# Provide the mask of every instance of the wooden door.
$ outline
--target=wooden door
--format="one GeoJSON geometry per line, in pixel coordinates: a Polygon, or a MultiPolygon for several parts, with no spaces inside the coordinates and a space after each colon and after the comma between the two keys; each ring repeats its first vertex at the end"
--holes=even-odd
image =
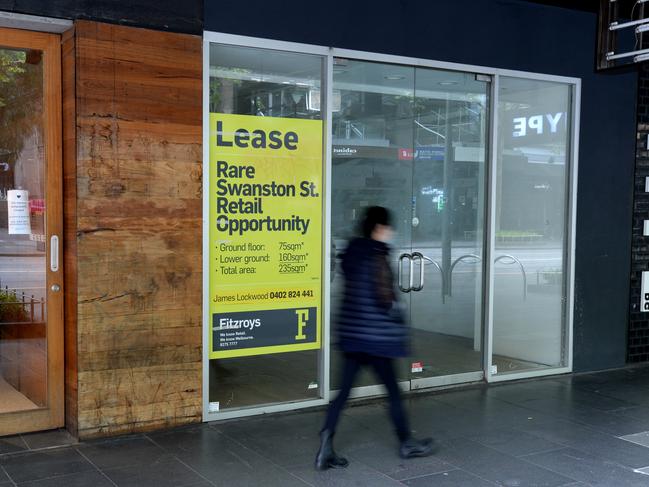
{"type": "Polygon", "coordinates": [[[0,436],[59,427],[64,425],[63,299],[62,230],[61,81],[61,38],[57,35],[0,28],[0,436]]]}

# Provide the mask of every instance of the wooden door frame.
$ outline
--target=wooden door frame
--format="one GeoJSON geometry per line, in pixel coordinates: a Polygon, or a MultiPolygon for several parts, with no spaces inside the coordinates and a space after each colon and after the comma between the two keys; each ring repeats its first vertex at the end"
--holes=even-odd
{"type": "Polygon", "coordinates": [[[46,190],[45,194],[46,206],[46,294],[47,386],[47,406],[39,409],[0,414],[0,436],[55,428],[64,426],[64,311],[63,236],[62,148],[61,35],[6,28],[0,28],[0,46],[10,48],[29,48],[43,51],[44,67],[44,129],[46,176],[46,190]],[[58,270],[53,272],[51,266],[51,249],[50,240],[53,235],[58,236],[58,270]],[[60,288],[56,292],[51,289],[55,284],[60,288]]]}

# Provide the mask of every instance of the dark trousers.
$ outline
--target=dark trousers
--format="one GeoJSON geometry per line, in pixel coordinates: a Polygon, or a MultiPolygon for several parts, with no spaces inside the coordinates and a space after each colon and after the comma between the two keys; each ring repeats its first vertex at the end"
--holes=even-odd
{"type": "Polygon", "coordinates": [[[399,388],[397,383],[392,359],[359,353],[344,353],[344,360],[341,389],[337,397],[330,405],[323,430],[335,432],[339,417],[347,400],[355,378],[361,366],[366,365],[370,366],[387,389],[389,399],[390,415],[400,441],[405,441],[411,436],[405,412],[402,405],[399,388]]]}

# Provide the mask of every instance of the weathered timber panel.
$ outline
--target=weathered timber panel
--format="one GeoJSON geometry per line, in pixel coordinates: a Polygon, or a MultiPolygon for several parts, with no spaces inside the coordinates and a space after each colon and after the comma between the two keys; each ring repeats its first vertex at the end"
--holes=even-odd
{"type": "Polygon", "coordinates": [[[74,435],[78,434],[77,339],[77,245],[76,241],[77,225],[76,208],[77,204],[76,187],[77,178],[76,155],[76,118],[75,85],[76,72],[75,67],[75,41],[74,28],[63,34],[61,51],[62,73],[62,121],[63,151],[64,241],[65,313],[65,423],[68,430],[74,435]]]}
{"type": "Polygon", "coordinates": [[[81,21],[76,24],[76,128],[77,132],[76,205],[78,276],[77,316],[78,390],[78,430],[81,437],[108,435],[201,421],[201,292],[202,281],[201,238],[202,179],[201,38],[192,36],[159,32],[81,21]]]}

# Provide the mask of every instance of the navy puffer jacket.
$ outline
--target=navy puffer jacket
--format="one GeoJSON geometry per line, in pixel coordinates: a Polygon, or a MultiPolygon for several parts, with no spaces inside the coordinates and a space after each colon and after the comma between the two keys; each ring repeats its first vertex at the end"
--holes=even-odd
{"type": "Polygon", "coordinates": [[[394,358],[408,356],[409,333],[396,299],[392,274],[389,264],[389,247],[384,243],[366,238],[358,238],[350,242],[343,256],[342,266],[345,277],[345,291],[342,305],[337,322],[338,344],[342,351],[349,353],[359,352],[377,356],[394,358]]]}

